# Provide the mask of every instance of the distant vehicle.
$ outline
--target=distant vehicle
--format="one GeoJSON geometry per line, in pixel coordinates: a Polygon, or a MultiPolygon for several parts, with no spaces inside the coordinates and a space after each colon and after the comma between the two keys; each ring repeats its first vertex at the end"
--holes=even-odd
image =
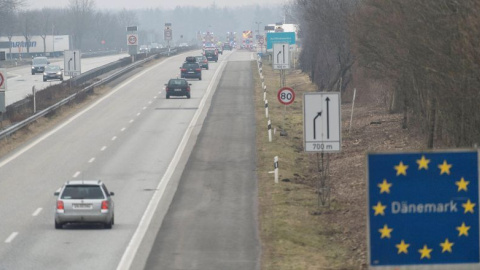
{"type": "Polygon", "coordinates": [[[47,65],[43,74],[43,80],[44,82],[51,79],[58,79],[61,81],[63,81],[63,76],[61,67],[57,65],[47,65]]]}
{"type": "Polygon", "coordinates": [[[32,59],[32,61],[31,74],[34,75],[37,73],[43,73],[45,69],[46,66],[50,63],[46,57],[36,57],[32,59]]]}
{"type": "Polygon", "coordinates": [[[148,46],[144,45],[141,45],[139,49],[139,52],[142,53],[148,53],[149,51],[149,50],[148,46]]]}
{"type": "Polygon", "coordinates": [[[191,96],[191,92],[190,94],[191,89],[190,87],[191,85],[184,79],[180,79],[176,78],[178,79],[170,79],[168,83],[166,85],[165,83],[166,98],[169,99],[171,95],[172,96],[185,96],[189,99],[191,96]]]}
{"type": "Polygon", "coordinates": [[[181,74],[181,78],[198,78],[200,81],[202,77],[202,75],[201,70],[202,72],[202,70],[199,64],[195,62],[185,62],[180,68],[181,74]]]}
{"type": "Polygon", "coordinates": [[[217,62],[218,60],[218,50],[214,49],[207,48],[206,50],[205,48],[204,54],[209,61],[213,61],[217,62]]]}
{"type": "Polygon", "coordinates": [[[224,51],[227,50],[231,51],[232,50],[232,46],[228,43],[226,43],[223,45],[223,49],[224,51]]]}
{"type": "Polygon", "coordinates": [[[180,43],[178,47],[188,47],[188,44],[186,43],[180,43]]]}
{"type": "Polygon", "coordinates": [[[194,56],[187,56],[185,60],[185,62],[191,62],[195,63],[193,62],[198,62],[196,57],[194,56]]]}
{"type": "Polygon", "coordinates": [[[202,55],[203,56],[196,56],[196,62],[198,62],[200,64],[201,68],[205,68],[207,71],[209,68],[208,59],[206,57],[202,55]]]}
{"type": "Polygon", "coordinates": [[[102,223],[106,229],[111,229],[114,224],[114,203],[111,197],[115,194],[113,192],[109,192],[103,182],[99,180],[76,180],[66,182],[60,190],[53,194],[57,196],[55,215],[55,229],[62,229],[64,224],[71,223],[102,223]]]}

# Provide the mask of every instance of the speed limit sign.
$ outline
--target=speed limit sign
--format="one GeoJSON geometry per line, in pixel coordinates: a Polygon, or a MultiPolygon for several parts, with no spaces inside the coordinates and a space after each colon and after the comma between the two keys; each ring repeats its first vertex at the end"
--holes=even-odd
{"type": "Polygon", "coordinates": [[[280,103],[285,104],[283,105],[287,105],[292,104],[295,98],[295,93],[292,88],[286,87],[282,87],[284,88],[279,89],[277,96],[280,103]]]}
{"type": "Polygon", "coordinates": [[[130,45],[138,45],[138,36],[135,34],[130,34],[128,35],[127,36],[127,44],[130,45]]]}

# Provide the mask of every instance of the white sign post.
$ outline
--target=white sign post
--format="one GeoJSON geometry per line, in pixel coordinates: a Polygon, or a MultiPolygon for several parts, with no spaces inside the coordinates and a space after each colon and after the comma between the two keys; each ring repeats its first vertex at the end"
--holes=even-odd
{"type": "Polygon", "coordinates": [[[81,55],[79,50],[74,50],[70,51],[64,51],[64,74],[67,76],[77,76],[81,74],[81,55]]]}
{"type": "Polygon", "coordinates": [[[303,108],[304,118],[304,148],[306,152],[319,152],[328,153],[341,151],[341,111],[340,92],[316,92],[314,93],[304,93],[304,100],[303,108]]]}
{"type": "Polygon", "coordinates": [[[290,48],[288,43],[274,43],[273,46],[273,68],[282,70],[285,69],[290,69],[290,61],[289,48],[290,48]]]}

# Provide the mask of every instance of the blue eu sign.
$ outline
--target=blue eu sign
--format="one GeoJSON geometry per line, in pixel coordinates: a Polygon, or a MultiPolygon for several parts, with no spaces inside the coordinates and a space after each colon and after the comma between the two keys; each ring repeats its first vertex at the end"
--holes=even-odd
{"type": "Polygon", "coordinates": [[[287,43],[291,45],[297,44],[296,43],[295,32],[280,32],[278,33],[267,33],[266,37],[267,45],[267,49],[273,49],[273,44],[276,43],[287,43]]]}
{"type": "Polygon", "coordinates": [[[478,153],[474,151],[462,152],[429,152],[421,153],[381,154],[377,153],[368,155],[368,205],[369,263],[371,268],[393,268],[393,266],[402,266],[412,269],[426,268],[435,265],[448,269],[480,269],[479,248],[479,212],[478,153]]]}

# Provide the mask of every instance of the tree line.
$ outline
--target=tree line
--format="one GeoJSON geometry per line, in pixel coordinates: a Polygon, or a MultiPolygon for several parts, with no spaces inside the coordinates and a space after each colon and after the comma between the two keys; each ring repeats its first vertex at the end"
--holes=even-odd
{"type": "Polygon", "coordinates": [[[282,17],[282,11],[281,7],[246,6],[233,9],[218,6],[214,4],[206,8],[192,7],[178,7],[172,10],[150,9],[122,10],[96,10],[95,0],[69,0],[67,8],[46,8],[38,10],[28,10],[24,8],[24,0],[0,0],[0,36],[8,37],[17,36],[23,36],[26,42],[33,36],[40,36],[45,40],[46,35],[70,35],[74,49],[90,50],[127,48],[126,31],[127,26],[138,26],[139,45],[147,45],[151,43],[163,43],[164,25],[167,21],[172,24],[174,42],[193,43],[197,41],[197,33],[210,31],[223,38],[226,36],[226,32],[238,32],[257,29],[255,22],[261,21],[265,24],[278,22],[282,17]]]}
{"type": "MultiPolygon", "coordinates": [[[[480,116],[477,112],[480,104],[480,67],[478,62],[480,55],[480,2],[476,0],[331,0],[293,0],[290,4],[291,13],[289,19],[300,24],[302,31],[303,47],[300,56],[301,69],[309,74],[319,91],[340,91],[345,94],[358,83],[352,79],[382,83],[383,89],[371,89],[373,96],[384,98],[386,108],[393,112],[403,112],[402,128],[419,128],[425,136],[425,147],[432,148],[437,145],[460,147],[470,147],[480,142],[480,116]]],[[[360,96],[363,89],[359,89],[360,96]]]]}

